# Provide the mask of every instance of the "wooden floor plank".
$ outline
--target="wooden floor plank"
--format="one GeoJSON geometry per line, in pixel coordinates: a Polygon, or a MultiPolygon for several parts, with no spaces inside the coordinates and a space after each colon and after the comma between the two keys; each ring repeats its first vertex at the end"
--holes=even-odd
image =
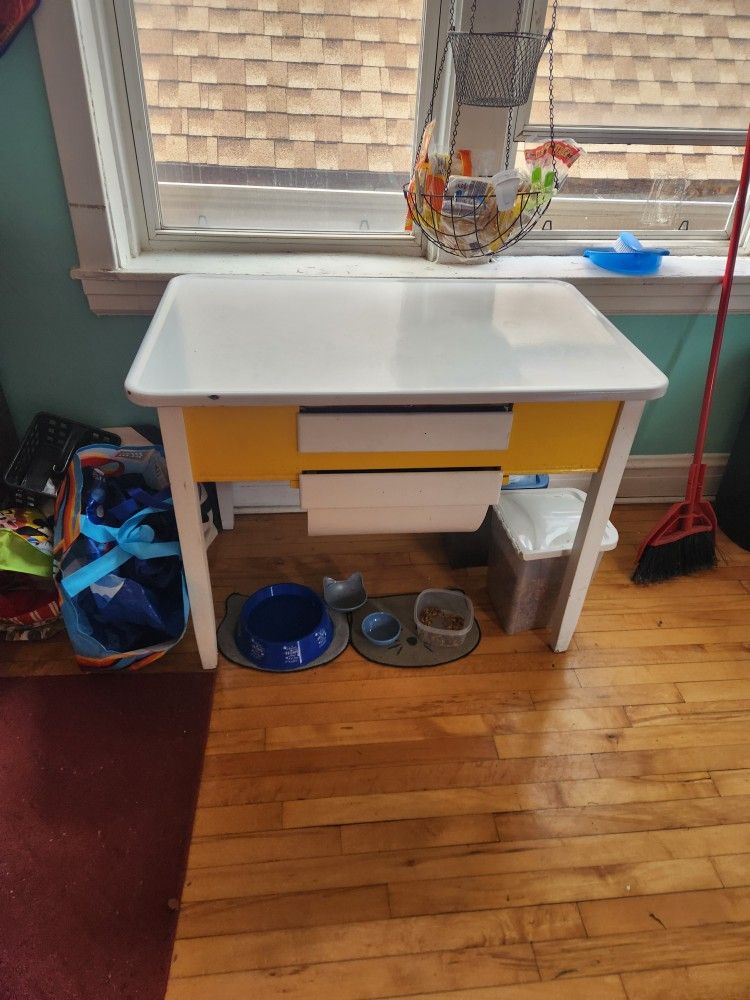
{"type": "Polygon", "coordinates": [[[340,830],[343,853],[348,854],[374,853],[378,851],[397,851],[459,845],[468,845],[497,842],[498,836],[493,815],[468,815],[432,817],[425,819],[379,822],[342,826],[340,830]]]}
{"type": "MultiPolygon", "coordinates": [[[[742,643],[723,647],[727,653],[720,659],[715,657],[720,647],[712,646],[708,648],[701,646],[685,650],[684,655],[657,662],[638,662],[638,655],[630,658],[634,661],[620,665],[595,665],[597,660],[604,659],[605,653],[591,655],[590,666],[576,666],[575,672],[582,686],[589,687],[667,683],[691,683],[738,680],[745,680],[750,670],[750,652],[742,643]]],[[[665,650],[661,648],[660,653],[664,654],[665,650]]]]}
{"type": "Polygon", "coordinates": [[[722,796],[750,795],[750,767],[727,770],[713,770],[710,772],[712,780],[722,796]]]}
{"type": "Polygon", "coordinates": [[[558,753],[601,753],[664,748],[689,748],[695,746],[712,746],[731,745],[745,742],[748,732],[748,722],[741,718],[709,722],[704,722],[699,719],[691,722],[671,725],[650,725],[598,731],[594,730],[563,733],[555,732],[544,732],[537,734],[496,735],[495,740],[499,757],[519,757],[550,756],[558,753]]]}
{"type": "Polygon", "coordinates": [[[220,935],[230,935],[284,928],[311,927],[330,924],[338,924],[345,920],[353,923],[384,919],[391,916],[386,885],[367,885],[309,892],[284,891],[281,885],[273,896],[259,897],[255,896],[204,900],[191,903],[183,898],[177,932],[177,939],[220,935]]]}
{"type": "Polygon", "coordinates": [[[607,778],[522,785],[508,785],[381,794],[290,801],[283,804],[283,826],[287,828],[407,819],[489,812],[513,812],[569,806],[714,797],[718,793],[710,778],[702,776],[695,778],[691,775],[685,780],[664,780],[659,777],[643,778],[607,778]]]}
{"type": "Polygon", "coordinates": [[[674,749],[624,752],[615,754],[607,753],[593,755],[593,761],[599,776],[606,777],[670,773],[681,768],[693,769],[697,771],[706,770],[712,773],[717,769],[728,773],[731,768],[750,768],[750,741],[738,745],[699,747],[686,747],[674,749]]]}
{"type": "Polygon", "coordinates": [[[189,868],[204,868],[230,864],[237,864],[294,858],[330,856],[342,853],[341,833],[337,827],[287,831],[275,829],[272,833],[257,833],[247,836],[239,835],[231,837],[217,836],[200,838],[196,836],[191,845],[188,863],[189,868]]]}
{"type": "Polygon", "coordinates": [[[707,958],[724,963],[738,962],[747,959],[750,936],[750,923],[733,923],[675,930],[656,929],[632,934],[617,934],[603,937],[536,944],[534,949],[542,979],[553,980],[591,975],[654,969],[705,963],[707,958]]]}
{"type": "Polygon", "coordinates": [[[244,730],[259,727],[295,727],[303,720],[315,725],[381,720],[415,719],[515,711],[534,707],[529,691],[495,690],[474,695],[459,692],[447,697],[437,698],[372,698],[363,700],[307,703],[302,711],[299,705],[284,705],[248,707],[215,707],[211,726],[218,731],[244,730]]]}
{"type": "Polygon", "coordinates": [[[724,886],[730,887],[737,886],[750,886],[750,853],[739,853],[713,857],[713,862],[724,886]]]}
{"type": "Polygon", "coordinates": [[[665,894],[657,896],[622,898],[610,900],[580,902],[578,906],[588,937],[654,930],[659,927],[663,929],[672,929],[718,923],[741,922],[750,922],[750,887],[665,894]]]}
{"type": "Polygon", "coordinates": [[[663,1000],[668,997],[677,1000],[747,1000],[750,995],[750,960],[729,963],[714,963],[636,973],[625,973],[622,978],[629,1000],[663,1000]]]}
{"type": "Polygon", "coordinates": [[[628,1000],[619,976],[598,976],[572,983],[560,982],[551,983],[546,982],[523,984],[515,984],[511,986],[471,989],[425,994],[411,994],[408,1000],[628,1000]]]}
{"type": "Polygon", "coordinates": [[[239,755],[227,755],[208,759],[198,802],[201,806],[234,805],[250,802],[280,801],[352,795],[457,788],[477,788],[489,785],[512,784],[593,778],[599,777],[590,756],[582,755],[500,761],[496,758],[494,744],[490,742],[492,760],[448,760],[424,763],[383,764],[378,766],[352,766],[318,771],[264,775],[242,774],[244,758],[239,755]],[[232,777],[214,777],[210,775],[222,773],[225,763],[232,777]]]}
{"type": "Polygon", "coordinates": [[[491,986],[521,983],[538,980],[537,968],[530,945],[513,945],[500,948],[440,952],[308,965],[295,965],[276,969],[170,979],[166,1000],[246,1000],[249,996],[267,1000],[309,1000],[373,1000],[417,993],[439,988],[446,990],[471,986],[491,986]]]}
{"type": "Polygon", "coordinates": [[[398,740],[364,746],[337,746],[283,749],[260,752],[233,752],[230,746],[214,758],[208,757],[205,763],[205,776],[249,775],[254,776],[287,774],[291,775],[317,773],[321,771],[362,767],[377,767],[407,761],[412,763],[427,762],[431,764],[485,760],[497,761],[497,750],[490,734],[480,737],[465,737],[439,738],[406,742],[398,740]]]}
{"type": "Polygon", "coordinates": [[[330,962],[476,948],[495,948],[527,942],[583,937],[585,932],[575,905],[568,903],[557,905],[383,920],[364,923],[333,925],[199,938],[179,942],[175,950],[172,973],[176,977],[204,976],[228,972],[281,967],[297,964],[317,964],[323,955],[330,962]]]}
{"type": "Polygon", "coordinates": [[[489,732],[488,726],[481,715],[462,715],[431,718],[394,720],[380,722],[341,723],[273,727],[266,731],[266,747],[271,750],[275,749],[380,743],[391,740],[412,742],[439,737],[464,736],[479,736],[489,732]]]}
{"type": "Polygon", "coordinates": [[[503,875],[456,878],[395,883],[389,886],[391,910],[395,916],[479,910],[499,905],[524,906],[586,899],[611,898],[626,894],[645,895],[692,889],[719,888],[721,884],[710,862],[705,859],[692,859],[688,861],[677,860],[559,870],[554,872],[521,872],[503,875]]]}

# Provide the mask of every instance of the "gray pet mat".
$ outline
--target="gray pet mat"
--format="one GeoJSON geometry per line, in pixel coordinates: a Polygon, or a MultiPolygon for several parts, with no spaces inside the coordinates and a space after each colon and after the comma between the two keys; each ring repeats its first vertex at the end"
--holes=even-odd
{"type": "MultiPolygon", "coordinates": [[[[217,630],[217,637],[219,649],[223,656],[237,665],[269,673],[278,674],[296,672],[288,670],[270,670],[266,667],[259,666],[245,657],[237,647],[235,639],[235,629],[243,604],[248,599],[246,595],[234,593],[227,598],[224,617],[217,630]]],[[[334,634],[330,645],[321,656],[309,663],[297,668],[297,671],[305,670],[331,662],[343,652],[349,643],[349,624],[346,614],[329,610],[334,627],[334,634]]]]}
{"type": "Polygon", "coordinates": [[[374,598],[369,598],[365,605],[352,614],[351,642],[354,648],[366,659],[389,666],[410,668],[437,666],[463,658],[475,649],[481,638],[480,628],[475,620],[465,640],[460,646],[431,648],[421,641],[417,635],[413,612],[417,594],[413,593],[374,598]],[[398,642],[389,647],[376,646],[363,637],[361,626],[362,621],[366,615],[375,611],[386,611],[394,615],[401,624],[401,633],[398,642]]]}

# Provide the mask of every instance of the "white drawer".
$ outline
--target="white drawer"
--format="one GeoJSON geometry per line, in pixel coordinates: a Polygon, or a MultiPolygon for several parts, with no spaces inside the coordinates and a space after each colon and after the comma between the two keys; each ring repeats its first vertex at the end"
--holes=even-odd
{"type": "Polygon", "coordinates": [[[301,474],[300,479],[300,506],[308,512],[308,532],[312,535],[412,532],[472,531],[479,527],[489,506],[498,503],[502,477],[500,470],[443,470],[434,471],[301,474]]]}
{"type": "Polygon", "coordinates": [[[362,452],[429,452],[503,450],[508,448],[513,412],[496,409],[437,411],[405,410],[366,412],[301,412],[298,416],[297,435],[299,453],[362,452]]]}

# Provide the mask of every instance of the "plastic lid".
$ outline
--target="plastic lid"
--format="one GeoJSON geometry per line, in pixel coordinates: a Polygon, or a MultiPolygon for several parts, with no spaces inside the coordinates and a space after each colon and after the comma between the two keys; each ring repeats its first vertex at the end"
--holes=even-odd
{"type": "MultiPolygon", "coordinates": [[[[549,558],[564,555],[570,552],[580,519],[586,495],[583,491],[571,488],[550,488],[545,490],[510,492],[501,491],[500,500],[495,509],[503,526],[519,556],[526,560],[549,558]]],[[[612,550],[618,543],[618,532],[609,521],[602,540],[601,551],[612,550]]]]}

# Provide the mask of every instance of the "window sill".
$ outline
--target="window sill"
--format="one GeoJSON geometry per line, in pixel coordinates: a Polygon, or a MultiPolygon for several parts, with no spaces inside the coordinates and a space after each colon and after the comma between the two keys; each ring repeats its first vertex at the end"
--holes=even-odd
{"type": "MultiPolygon", "coordinates": [[[[169,279],[183,273],[238,274],[258,276],[293,275],[424,278],[435,277],[484,280],[557,278],[572,283],[605,315],[713,313],[717,306],[725,259],[713,256],[675,256],[664,259],[659,273],[649,277],[629,277],[606,272],[579,256],[507,256],[488,264],[473,266],[465,264],[439,264],[420,258],[387,255],[287,253],[255,254],[197,253],[171,251],[143,253],[125,269],[108,271],[79,268],[72,271],[73,278],[80,279],[94,314],[153,314],[169,279]]],[[[750,258],[744,256],[737,261],[731,309],[735,313],[750,313],[750,258]]]]}

